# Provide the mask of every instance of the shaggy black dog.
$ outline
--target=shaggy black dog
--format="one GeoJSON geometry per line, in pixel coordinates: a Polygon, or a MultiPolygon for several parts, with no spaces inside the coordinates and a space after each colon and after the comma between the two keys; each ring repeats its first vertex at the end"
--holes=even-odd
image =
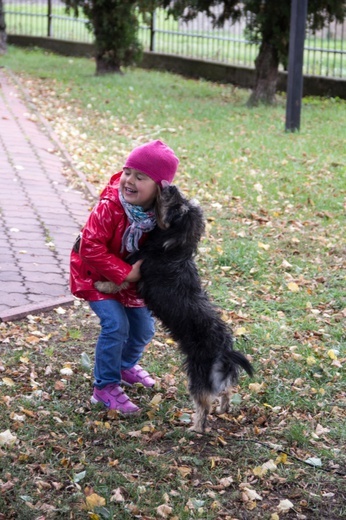
{"type": "MultiPolygon", "coordinates": [[[[237,384],[239,368],[243,368],[251,376],[253,372],[251,364],[243,354],[233,349],[232,334],[202,287],[194,259],[198,244],[204,231],[204,222],[202,210],[197,204],[184,198],[176,186],[167,186],[162,191],[157,204],[157,226],[148,236],[147,240],[138,252],[131,256],[131,264],[139,259],[144,260],[141,266],[141,279],[138,283],[139,292],[154,315],[161,320],[179,346],[185,358],[185,367],[187,372],[190,392],[196,407],[196,413],[192,429],[198,432],[205,431],[207,418],[213,399],[221,393],[220,412],[225,413],[229,407],[231,387],[237,384]]],[[[103,292],[115,292],[120,289],[111,282],[96,282],[97,289],[103,292]]]]}

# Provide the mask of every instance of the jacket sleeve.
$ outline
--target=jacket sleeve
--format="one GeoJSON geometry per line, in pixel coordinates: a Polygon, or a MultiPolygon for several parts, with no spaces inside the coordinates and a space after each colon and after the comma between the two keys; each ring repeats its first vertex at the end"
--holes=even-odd
{"type": "Polygon", "coordinates": [[[132,266],[125,262],[121,257],[120,251],[121,247],[121,239],[124,229],[124,215],[118,212],[114,203],[108,200],[101,200],[92,211],[86,224],[83,230],[79,253],[83,261],[100,276],[119,285],[123,282],[132,269],[132,266]],[[118,241],[113,237],[119,236],[118,241]]]}

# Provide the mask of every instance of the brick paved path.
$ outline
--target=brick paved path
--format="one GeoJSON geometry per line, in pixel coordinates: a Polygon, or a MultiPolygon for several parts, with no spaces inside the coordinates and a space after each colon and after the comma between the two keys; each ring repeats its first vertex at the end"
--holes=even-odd
{"type": "Polygon", "coordinates": [[[33,108],[25,97],[18,81],[10,72],[0,68],[0,321],[15,320],[31,313],[68,303],[73,301],[68,287],[69,253],[74,240],[85,221],[92,203],[92,195],[86,189],[84,193],[71,188],[63,172],[67,156],[54,137],[40,115],[36,115],[37,122],[32,120],[33,108]]]}

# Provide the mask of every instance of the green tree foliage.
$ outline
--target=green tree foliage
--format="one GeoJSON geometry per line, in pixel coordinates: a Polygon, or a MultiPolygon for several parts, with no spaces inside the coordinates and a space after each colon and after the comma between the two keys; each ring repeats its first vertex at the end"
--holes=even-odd
{"type": "MultiPolygon", "coordinates": [[[[249,41],[260,45],[259,53],[255,61],[256,73],[256,82],[248,104],[252,106],[262,102],[268,104],[274,103],[278,76],[279,65],[282,64],[286,68],[288,61],[291,0],[245,0],[241,2],[237,0],[172,0],[162,0],[162,5],[168,9],[175,17],[182,17],[187,21],[193,19],[201,12],[207,15],[212,21],[215,27],[222,27],[227,20],[237,21],[246,15],[246,26],[245,33],[249,41]]],[[[322,28],[326,24],[335,19],[342,22],[346,15],[346,0],[308,0],[308,27],[315,31],[322,28]]]]}
{"type": "Polygon", "coordinates": [[[6,34],[6,28],[4,12],[3,0],[0,0],[0,55],[5,54],[7,49],[6,42],[7,39],[6,34]]]}
{"type": "Polygon", "coordinates": [[[138,30],[139,24],[138,17],[138,13],[140,9],[150,8],[150,4],[136,0],[64,0],[67,7],[68,12],[73,11],[77,17],[81,11],[88,20],[88,28],[94,34],[96,50],[96,73],[101,74],[121,72],[121,66],[127,66],[135,64],[140,60],[142,52],[142,48],[138,38],[138,30]]]}

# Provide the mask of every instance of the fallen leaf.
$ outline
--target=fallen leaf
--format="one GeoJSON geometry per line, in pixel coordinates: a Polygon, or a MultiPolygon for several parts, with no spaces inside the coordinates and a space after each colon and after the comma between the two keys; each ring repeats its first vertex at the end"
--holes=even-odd
{"type": "Polygon", "coordinates": [[[273,471],[277,469],[277,465],[275,464],[273,460],[270,460],[260,466],[255,467],[253,470],[254,475],[257,476],[261,477],[265,475],[268,471],[273,471]]]}
{"type": "Polygon", "coordinates": [[[269,250],[270,246],[269,244],[265,244],[261,242],[258,242],[258,246],[260,249],[269,250]]]}
{"type": "Polygon", "coordinates": [[[73,374],[73,370],[69,367],[65,367],[61,369],[60,372],[61,375],[70,376],[74,375],[73,374]]]}
{"type": "Polygon", "coordinates": [[[117,488],[111,491],[112,495],[110,499],[111,502],[121,502],[125,501],[125,499],[122,493],[122,492],[121,488],[117,488]]]}
{"type": "Polygon", "coordinates": [[[36,416],[36,413],[34,411],[26,409],[22,407],[20,409],[22,413],[23,413],[27,416],[33,418],[37,417],[36,416]]]}
{"type": "Polygon", "coordinates": [[[306,359],[307,364],[310,366],[312,366],[316,364],[317,360],[312,356],[308,356],[306,359]]]}
{"type": "Polygon", "coordinates": [[[285,500],[281,500],[277,508],[279,512],[286,512],[294,507],[293,503],[290,500],[286,499],[285,500]]]}
{"type": "Polygon", "coordinates": [[[101,520],[101,519],[99,515],[95,513],[89,512],[88,516],[89,520],[101,520]]]}
{"type": "Polygon", "coordinates": [[[288,269],[292,267],[292,263],[291,265],[288,261],[284,260],[283,259],[281,266],[281,267],[286,268],[288,269]]]}
{"type": "Polygon", "coordinates": [[[162,395],[160,394],[156,394],[151,400],[149,404],[154,407],[158,406],[162,399],[162,395]]]}
{"type": "Polygon", "coordinates": [[[87,353],[83,352],[81,355],[81,360],[80,360],[82,367],[86,370],[90,370],[90,369],[92,365],[90,358],[87,353]]]}
{"type": "Polygon", "coordinates": [[[287,455],[286,453],[282,453],[276,458],[275,463],[276,464],[280,464],[278,463],[286,464],[287,462],[287,455]]]}
{"type": "Polygon", "coordinates": [[[60,391],[65,389],[65,385],[63,381],[56,381],[54,385],[55,390],[56,390],[60,391]]]}
{"type": "Polygon", "coordinates": [[[73,482],[76,483],[80,482],[81,480],[85,478],[86,474],[86,471],[81,471],[83,472],[78,473],[73,476],[73,482]]]}
{"type": "Polygon", "coordinates": [[[244,486],[243,491],[245,493],[249,500],[253,501],[254,500],[262,500],[262,497],[254,490],[250,488],[244,486]]]}
{"type": "Polygon", "coordinates": [[[17,440],[17,436],[12,434],[10,430],[8,429],[0,433],[0,446],[11,446],[15,444],[17,440]]]}
{"type": "Polygon", "coordinates": [[[186,466],[181,466],[177,468],[182,477],[185,478],[191,474],[192,470],[190,467],[186,466]]]}
{"type": "Polygon", "coordinates": [[[337,359],[337,355],[335,350],[333,349],[329,349],[331,350],[328,350],[327,354],[330,359],[335,360],[337,359]]]}
{"type": "Polygon", "coordinates": [[[322,466],[322,462],[320,458],[313,457],[309,457],[309,458],[305,460],[306,463],[316,467],[320,467],[322,466]]]}
{"type": "Polygon", "coordinates": [[[25,342],[30,344],[32,345],[36,344],[40,342],[40,338],[36,337],[38,336],[30,335],[25,338],[25,342]]]}
{"type": "Polygon", "coordinates": [[[92,495],[87,496],[85,502],[86,502],[86,506],[93,511],[96,507],[101,507],[105,505],[106,504],[106,500],[102,497],[95,493],[90,494],[92,495]]]}
{"type": "Polygon", "coordinates": [[[186,505],[190,510],[202,508],[205,503],[205,501],[204,500],[200,500],[192,498],[193,499],[189,499],[186,505]]]}
{"type": "Polygon", "coordinates": [[[256,393],[260,393],[264,391],[266,386],[264,382],[260,383],[250,383],[248,386],[249,390],[252,392],[256,393]]]}
{"type": "Polygon", "coordinates": [[[15,383],[12,379],[8,377],[3,377],[5,378],[2,378],[3,383],[7,386],[12,387],[16,384],[15,383]]]}
{"type": "Polygon", "coordinates": [[[141,432],[144,433],[153,433],[155,431],[155,427],[151,424],[147,424],[143,426],[141,432]]]}
{"type": "Polygon", "coordinates": [[[223,477],[225,478],[221,478],[219,482],[222,487],[222,488],[226,488],[230,486],[233,482],[233,478],[231,477],[223,477]]]}
{"type": "Polygon", "coordinates": [[[317,436],[321,435],[325,433],[329,433],[331,429],[323,427],[322,425],[318,424],[316,427],[315,432],[317,436]]]}
{"type": "Polygon", "coordinates": [[[237,327],[234,331],[234,335],[237,336],[242,336],[247,334],[248,332],[246,328],[244,327],[237,327]]]}
{"type": "Polygon", "coordinates": [[[163,518],[167,518],[172,512],[173,511],[172,507],[171,507],[166,504],[161,504],[163,505],[158,506],[156,510],[157,514],[163,518]]]}
{"type": "Polygon", "coordinates": [[[19,422],[24,422],[25,420],[25,415],[22,415],[12,412],[10,415],[11,420],[19,422]]]}
{"type": "Polygon", "coordinates": [[[231,403],[235,405],[239,405],[242,401],[242,396],[240,394],[236,393],[234,394],[233,394],[230,400],[230,404],[231,403]]]}
{"type": "Polygon", "coordinates": [[[191,414],[186,413],[182,413],[179,417],[179,422],[183,423],[184,424],[190,424],[192,422],[191,415],[191,414]]]}
{"type": "Polygon", "coordinates": [[[300,289],[297,283],[295,282],[289,282],[287,285],[288,289],[292,292],[299,292],[300,290],[300,289]]]}
{"type": "Polygon", "coordinates": [[[66,310],[61,307],[57,307],[59,308],[55,308],[54,310],[57,314],[62,315],[64,315],[66,312],[66,310]]]}

